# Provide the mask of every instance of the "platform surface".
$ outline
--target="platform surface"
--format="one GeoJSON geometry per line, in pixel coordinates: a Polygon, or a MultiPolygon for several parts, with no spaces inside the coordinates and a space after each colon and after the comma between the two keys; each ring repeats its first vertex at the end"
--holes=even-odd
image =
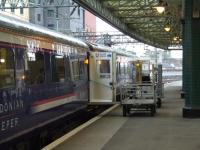
{"type": "Polygon", "coordinates": [[[162,107],[161,109],[158,109],[157,114],[153,117],[146,113],[134,114],[129,117],[122,117],[122,109],[120,106],[108,114],[89,126],[56,147],[55,146],[54,150],[117,150],[200,150],[200,119],[187,119],[182,117],[182,111],[184,100],[180,98],[181,82],[177,82],[169,85],[165,89],[165,96],[162,107]]]}

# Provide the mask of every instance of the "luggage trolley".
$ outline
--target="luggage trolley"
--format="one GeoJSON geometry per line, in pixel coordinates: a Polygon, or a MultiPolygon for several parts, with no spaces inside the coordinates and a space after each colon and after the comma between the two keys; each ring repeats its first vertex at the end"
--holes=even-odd
{"type": "Polygon", "coordinates": [[[151,116],[155,116],[154,115],[156,112],[156,101],[157,97],[156,90],[156,85],[153,83],[144,83],[138,84],[128,83],[121,87],[121,103],[123,107],[123,116],[127,116],[128,113],[129,115],[131,111],[150,111],[151,116]]]}

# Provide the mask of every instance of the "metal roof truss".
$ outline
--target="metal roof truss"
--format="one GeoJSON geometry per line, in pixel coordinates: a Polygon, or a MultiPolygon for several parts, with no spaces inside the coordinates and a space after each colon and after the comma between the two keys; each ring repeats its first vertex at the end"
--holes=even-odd
{"type": "Polygon", "coordinates": [[[105,21],[111,24],[124,33],[137,40],[153,46],[158,47],[165,49],[173,43],[173,37],[179,37],[181,40],[181,25],[180,20],[181,4],[181,0],[165,0],[166,4],[167,4],[165,13],[159,14],[154,7],[158,4],[158,0],[74,0],[74,1],[101,18],[105,21]],[[169,23],[171,28],[170,32],[165,32],[164,27],[169,23]]]}

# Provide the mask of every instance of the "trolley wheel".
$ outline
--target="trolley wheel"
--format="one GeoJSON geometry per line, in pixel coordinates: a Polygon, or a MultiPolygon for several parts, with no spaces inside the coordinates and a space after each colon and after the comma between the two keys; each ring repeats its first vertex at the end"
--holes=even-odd
{"type": "Polygon", "coordinates": [[[157,108],[161,108],[162,104],[161,98],[157,98],[157,108]]]}
{"type": "Polygon", "coordinates": [[[150,111],[152,117],[153,116],[154,116],[156,112],[156,107],[157,106],[153,105],[151,107],[151,113],[150,111]]]}
{"type": "Polygon", "coordinates": [[[124,117],[127,116],[127,109],[126,105],[123,105],[123,115],[124,117]]]}

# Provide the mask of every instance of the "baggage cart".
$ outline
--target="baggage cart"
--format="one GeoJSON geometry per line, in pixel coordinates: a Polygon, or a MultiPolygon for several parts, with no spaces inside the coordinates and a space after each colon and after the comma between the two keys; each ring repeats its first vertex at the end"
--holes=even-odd
{"type": "Polygon", "coordinates": [[[152,117],[156,112],[156,104],[157,98],[156,89],[156,85],[152,83],[143,83],[139,84],[127,83],[121,87],[121,102],[123,109],[123,116],[127,116],[127,114],[129,114],[133,111],[149,111],[152,117]]]}

